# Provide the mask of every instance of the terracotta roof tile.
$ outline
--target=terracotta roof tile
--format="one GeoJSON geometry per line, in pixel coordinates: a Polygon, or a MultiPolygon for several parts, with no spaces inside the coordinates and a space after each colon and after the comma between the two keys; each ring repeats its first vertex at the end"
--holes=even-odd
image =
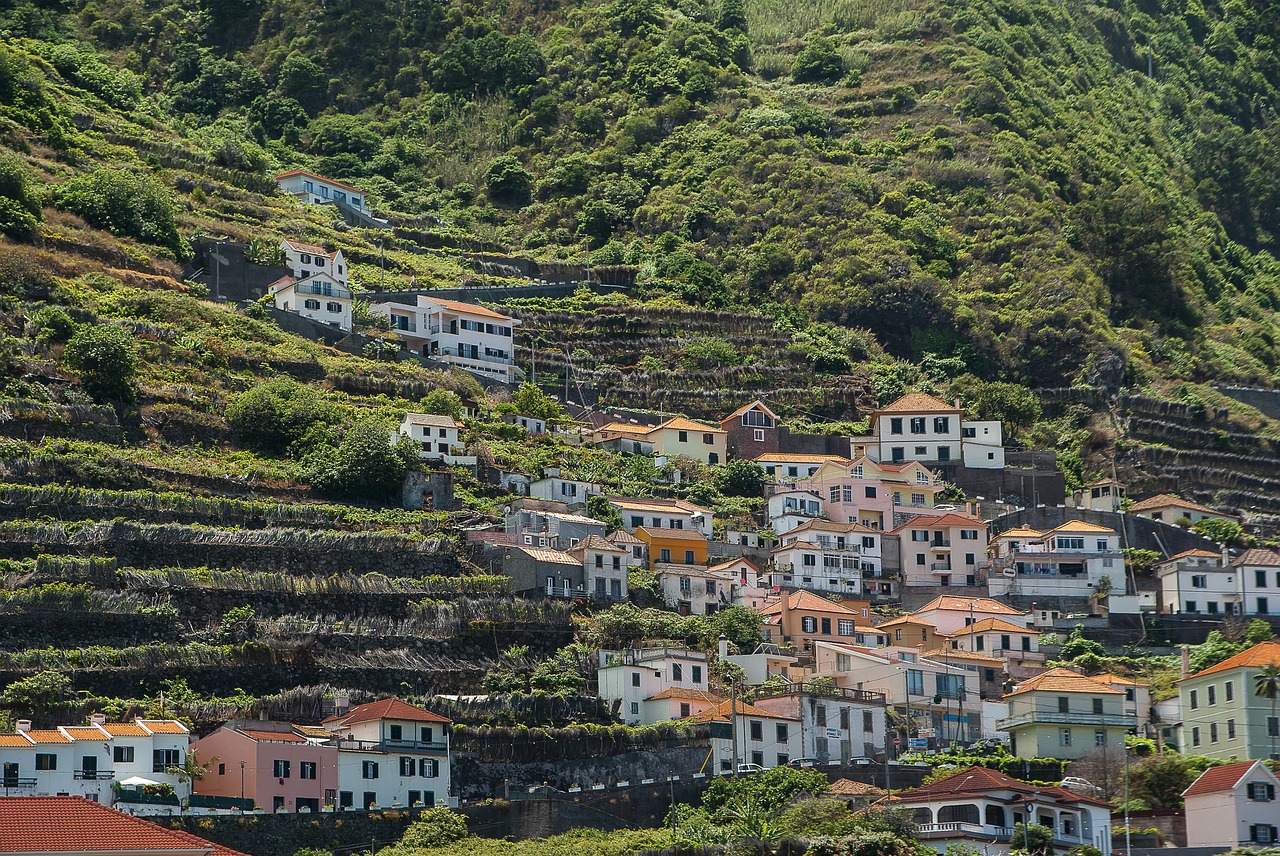
{"type": "Polygon", "coordinates": [[[843,466],[852,462],[842,455],[824,454],[790,453],[770,453],[766,452],[758,455],[751,460],[758,462],[796,463],[804,463],[821,464],[829,462],[843,466]]]}
{"type": "Polygon", "coordinates": [[[624,530],[618,530],[608,535],[608,540],[616,544],[640,545],[644,542],[624,530]]]}
{"type": "Polygon", "coordinates": [[[706,536],[695,530],[641,527],[637,531],[637,537],[641,537],[641,540],[646,540],[638,534],[643,532],[652,540],[673,540],[703,542],[707,541],[706,536]]]}
{"type": "Polygon", "coordinates": [[[849,797],[879,797],[885,795],[885,791],[869,784],[848,779],[842,778],[831,783],[826,792],[829,795],[849,797]]]}
{"type": "Polygon", "coordinates": [[[1208,768],[1183,792],[1183,797],[1200,795],[1232,790],[1240,781],[1260,761],[1243,761],[1234,763],[1208,768]]]}
{"type": "Polygon", "coordinates": [[[337,251],[331,251],[321,246],[302,243],[286,238],[282,240],[292,249],[299,252],[328,257],[332,258],[337,255],[337,251]]]}
{"type": "Polygon", "coordinates": [[[1147,683],[1133,679],[1109,673],[1106,673],[1098,675],[1092,676],[1093,680],[1110,685],[1149,687],[1147,683]]]}
{"type": "Polygon", "coordinates": [[[1114,534],[1115,530],[1109,527],[1081,520],[1075,520],[1073,521],[1068,521],[1044,533],[1046,536],[1055,532],[1077,532],[1110,533],[1114,534]]]}
{"type": "Polygon", "coordinates": [[[93,853],[98,852],[128,853],[145,851],[149,853],[197,856],[245,856],[239,852],[212,843],[187,833],[169,829],[77,796],[54,797],[38,796],[0,797],[0,853],[57,852],[93,853]]]}
{"type": "Polygon", "coordinates": [[[1275,551],[1261,548],[1252,548],[1247,550],[1232,563],[1235,567],[1254,566],[1260,566],[1271,567],[1280,566],[1280,554],[1275,551]]]}
{"type": "Polygon", "coordinates": [[[138,723],[148,731],[154,734],[171,734],[175,735],[188,734],[189,730],[179,722],[172,720],[147,720],[139,719],[138,723]]]}
{"type": "Polygon", "coordinates": [[[510,317],[498,312],[476,304],[434,297],[430,297],[426,299],[433,302],[450,311],[461,312],[504,321],[513,321],[510,317]]]}
{"type": "MultiPolygon", "coordinates": [[[[720,701],[715,708],[685,718],[685,721],[697,721],[720,720],[727,721],[731,719],[735,708],[735,703],[731,700],[720,701]]],[[[738,716],[749,716],[761,718],[795,720],[795,718],[762,709],[739,699],[736,703],[736,711],[738,716]]]]}
{"type": "Polygon", "coordinates": [[[948,648],[941,648],[925,652],[921,656],[935,662],[943,661],[944,665],[947,660],[962,660],[974,663],[982,663],[1002,667],[1006,666],[1006,661],[1000,658],[992,657],[977,652],[948,648]]]}
{"type": "Polygon", "coordinates": [[[291,177],[297,175],[302,175],[317,179],[324,182],[363,194],[363,191],[353,186],[340,181],[324,177],[309,171],[298,169],[276,175],[274,178],[278,181],[284,178],[291,177]]]}
{"type": "Polygon", "coordinates": [[[567,565],[581,567],[582,559],[573,556],[566,552],[552,549],[523,546],[519,546],[515,548],[532,557],[535,561],[547,563],[567,565]]]}
{"type": "Polygon", "coordinates": [[[303,737],[291,731],[265,731],[247,728],[238,728],[237,732],[255,741],[271,742],[301,743],[306,742],[303,737]]]}
{"type": "Polygon", "coordinates": [[[953,596],[942,595],[933,599],[928,603],[916,610],[917,614],[923,612],[937,609],[951,611],[969,611],[971,603],[974,613],[983,613],[1025,616],[1025,613],[1012,607],[990,598],[953,596]]]}
{"type": "Polygon", "coordinates": [[[1121,694],[1121,691],[1114,689],[1110,686],[1065,668],[1055,668],[1022,682],[1011,692],[1005,695],[1006,700],[1012,696],[1035,691],[1058,692],[1074,692],[1094,694],[1121,694]]]}
{"type": "Polygon", "coordinates": [[[655,498],[635,497],[606,497],[607,501],[624,509],[646,511],[697,513],[708,514],[709,510],[683,500],[671,500],[655,498]]]}
{"type": "Polygon", "coordinates": [[[1032,538],[1039,537],[1045,534],[1045,533],[1025,525],[1021,525],[1012,529],[1000,532],[999,535],[992,537],[1007,538],[1032,538]]]}
{"type": "Polygon", "coordinates": [[[95,726],[64,726],[60,730],[73,740],[95,740],[102,741],[110,739],[110,735],[105,733],[100,729],[95,726]]]}
{"type": "Polygon", "coordinates": [[[360,723],[386,719],[421,722],[451,723],[450,719],[425,709],[411,705],[394,698],[388,698],[354,707],[342,717],[331,717],[325,722],[335,722],[341,726],[348,726],[360,723]]]}
{"type": "Polygon", "coordinates": [[[955,407],[936,397],[922,392],[912,392],[904,395],[887,405],[873,412],[962,412],[960,408],[955,407]]]}
{"type": "Polygon", "coordinates": [[[970,633],[997,632],[1013,632],[1038,635],[1038,631],[1032,630],[1024,626],[1017,625],[997,618],[990,617],[976,621],[970,626],[957,631],[949,636],[952,638],[962,637],[970,633]]]}
{"type": "Polygon", "coordinates": [[[1174,562],[1186,558],[1211,558],[1220,559],[1222,554],[1200,549],[1191,549],[1180,552],[1156,563],[1161,565],[1174,562]]]}
{"type": "Polygon", "coordinates": [[[708,572],[728,571],[738,565],[745,564],[751,570],[758,574],[761,570],[756,564],[745,558],[738,558],[728,560],[712,566],[708,568],[708,572]]]}
{"type": "Polygon", "coordinates": [[[1280,666],[1280,641],[1270,640],[1258,644],[1219,663],[1203,670],[1191,676],[1193,678],[1225,671],[1236,668],[1245,667],[1259,668],[1268,665],[1280,666]]]}
{"type": "Polygon", "coordinates": [[[72,743],[72,739],[68,737],[56,730],[42,730],[35,729],[26,732],[27,736],[36,743],[45,744],[72,743]]]}
{"type": "Polygon", "coordinates": [[[149,736],[149,732],[134,722],[123,723],[115,722],[107,722],[102,727],[111,735],[117,737],[142,737],[149,736]]]}
{"type": "Polygon", "coordinates": [[[778,418],[777,414],[766,405],[758,399],[757,399],[739,408],[720,421],[722,425],[727,422],[740,416],[746,412],[754,408],[762,410],[770,415],[774,420],[776,425],[778,418]]]}
{"type": "Polygon", "coordinates": [[[728,433],[716,425],[698,422],[682,417],[674,417],[663,422],[651,429],[650,433],[665,429],[691,431],[721,434],[728,433]]]}
{"type": "MultiPolygon", "coordinates": [[[[799,590],[788,595],[787,605],[790,610],[797,610],[820,611],[853,615],[860,615],[857,611],[836,603],[806,590],[799,590]]],[[[782,609],[782,602],[778,600],[759,608],[758,611],[766,615],[779,614],[782,609]]]]}
{"type": "Polygon", "coordinates": [[[1228,517],[1234,516],[1209,507],[1185,500],[1173,495],[1165,494],[1161,494],[1136,502],[1127,510],[1132,513],[1161,508],[1179,508],[1228,517]]]}
{"type": "Polygon", "coordinates": [[[440,415],[419,413],[415,412],[407,412],[404,418],[409,424],[421,426],[450,428],[455,429],[461,426],[451,417],[440,415]]]}
{"type": "Polygon", "coordinates": [[[25,748],[33,745],[32,741],[29,740],[20,733],[15,733],[11,734],[0,734],[0,748],[25,748]]]}
{"type": "Polygon", "coordinates": [[[916,515],[901,525],[890,530],[894,534],[913,527],[943,527],[970,526],[985,530],[987,526],[985,522],[970,516],[952,512],[939,515],[916,515]]]}
{"type": "Polygon", "coordinates": [[[690,688],[671,687],[662,691],[644,700],[649,701],[670,699],[699,701],[714,705],[718,704],[722,701],[721,697],[709,692],[690,688]]]}

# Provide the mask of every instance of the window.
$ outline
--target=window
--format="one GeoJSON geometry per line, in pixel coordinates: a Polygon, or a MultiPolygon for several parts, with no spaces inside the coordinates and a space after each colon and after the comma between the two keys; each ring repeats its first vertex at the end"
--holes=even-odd
{"type": "Polygon", "coordinates": [[[433,742],[433,728],[423,726],[420,731],[420,742],[429,744],[433,742]]]}
{"type": "Polygon", "coordinates": [[[937,447],[937,460],[941,462],[950,461],[950,447],[941,445],[937,447]]]}
{"type": "Polygon", "coordinates": [[[1096,543],[1097,543],[1097,552],[1104,552],[1108,551],[1109,547],[1109,542],[1105,539],[1098,539],[1096,543]]]}
{"type": "Polygon", "coordinates": [[[749,722],[749,736],[752,741],[763,741],[763,723],[757,720],[753,720],[749,722]]]}
{"type": "Polygon", "coordinates": [[[57,755],[50,753],[35,753],[35,769],[39,771],[51,771],[57,769],[57,755]]]}
{"type": "Polygon", "coordinates": [[[1003,650],[1007,650],[1011,648],[1011,639],[1010,635],[1006,634],[1001,634],[1001,647],[1003,650]]]}
{"type": "Polygon", "coordinates": [[[1229,719],[1227,722],[1227,739],[1233,739],[1236,737],[1236,724],[1234,719],[1229,719]]]}
{"type": "Polygon", "coordinates": [[[422,758],[418,760],[418,770],[420,777],[434,778],[439,776],[439,761],[435,759],[422,758]]]}
{"type": "Polygon", "coordinates": [[[660,561],[664,563],[671,563],[671,552],[669,548],[661,548],[660,551],[660,561]]]}
{"type": "Polygon", "coordinates": [[[153,751],[153,772],[163,773],[170,767],[181,766],[181,752],[177,749],[159,749],[153,751]]]}
{"type": "Polygon", "coordinates": [[[1198,709],[1198,690],[1191,690],[1189,695],[1190,707],[1193,710],[1198,709]]]}
{"type": "Polygon", "coordinates": [[[1250,826],[1250,841],[1257,843],[1269,844],[1277,841],[1277,830],[1275,826],[1260,824],[1255,824],[1250,826]]]}
{"type": "Polygon", "coordinates": [[[1276,798],[1276,790],[1274,785],[1266,782],[1252,782],[1247,785],[1247,799],[1254,801],[1274,801],[1276,798]]]}
{"type": "Polygon", "coordinates": [[[702,667],[699,665],[691,665],[691,679],[693,683],[702,683],[702,667]]]}
{"type": "Polygon", "coordinates": [[[1105,730],[1095,730],[1094,734],[1095,744],[1096,747],[1104,747],[1107,745],[1106,732],[1105,730]]]}
{"type": "Polygon", "coordinates": [[[276,795],[278,796],[273,796],[272,812],[275,813],[283,811],[285,807],[285,797],[276,795]]]}
{"type": "Polygon", "coordinates": [[[826,617],[821,619],[821,632],[825,635],[831,635],[831,619],[826,617]]]}
{"type": "Polygon", "coordinates": [[[1270,737],[1276,737],[1280,736],[1280,717],[1272,716],[1267,717],[1267,735],[1270,737]]]}
{"type": "Polygon", "coordinates": [[[1060,746],[1065,747],[1070,747],[1072,744],[1072,733],[1070,728],[1061,728],[1059,731],[1059,738],[1060,746]]]}
{"type": "Polygon", "coordinates": [[[864,492],[865,498],[871,499],[875,499],[877,496],[877,488],[873,486],[864,486],[864,492]]]}
{"type": "Polygon", "coordinates": [[[1084,539],[1072,537],[1056,537],[1056,549],[1064,551],[1069,551],[1074,550],[1078,551],[1084,549],[1084,539]]]}
{"type": "Polygon", "coordinates": [[[963,676],[957,675],[937,674],[936,681],[937,695],[947,699],[957,699],[961,697],[963,693],[964,685],[963,676]]]}
{"type": "Polygon", "coordinates": [[[318,300],[310,299],[304,299],[304,307],[309,310],[319,310],[320,306],[320,302],[318,300]]]}
{"type": "Polygon", "coordinates": [[[399,741],[403,739],[403,726],[399,724],[389,724],[388,729],[389,739],[395,741],[399,741]]]}
{"type": "Polygon", "coordinates": [[[273,775],[277,778],[290,778],[290,761],[286,760],[275,760],[273,763],[273,775]]]}
{"type": "Polygon", "coordinates": [[[133,763],[135,756],[135,747],[129,746],[113,746],[113,760],[118,763],[133,763]]]}
{"type": "Polygon", "coordinates": [[[704,444],[708,445],[712,445],[714,442],[714,436],[710,433],[703,433],[703,440],[704,444]]]}
{"type": "MultiPolygon", "coordinates": [[[[693,564],[695,560],[695,552],[692,550],[686,550],[684,554],[684,560],[686,564],[693,564]]],[[[714,594],[714,582],[708,582],[708,594],[714,594]]]]}
{"type": "Polygon", "coordinates": [[[1103,700],[1099,698],[1092,699],[1092,707],[1094,715],[1099,715],[1103,714],[1103,700]]]}
{"type": "Polygon", "coordinates": [[[331,301],[326,303],[326,310],[332,314],[339,314],[344,310],[340,303],[331,301]]]}
{"type": "Polygon", "coordinates": [[[680,682],[683,678],[683,668],[681,663],[672,663],[672,682],[680,682]]]}
{"type": "Polygon", "coordinates": [[[810,616],[806,616],[802,618],[801,623],[802,632],[811,633],[815,633],[817,630],[817,618],[810,616]]]}
{"type": "Polygon", "coordinates": [[[363,800],[363,807],[367,810],[377,803],[377,796],[376,792],[363,792],[362,796],[363,800]]]}
{"type": "Polygon", "coordinates": [[[1057,700],[1058,713],[1069,713],[1069,697],[1058,697],[1057,700]]]}
{"type": "Polygon", "coordinates": [[[1224,684],[1225,699],[1229,702],[1233,700],[1233,682],[1227,680],[1224,684]]]}
{"type": "Polygon", "coordinates": [[[934,417],[934,429],[935,433],[944,434],[949,433],[949,417],[934,417]]]}
{"type": "Polygon", "coordinates": [[[802,565],[808,567],[816,567],[816,558],[815,554],[806,553],[802,555],[802,565]]]}
{"type": "Polygon", "coordinates": [[[775,727],[776,728],[775,737],[777,743],[786,743],[789,739],[789,728],[787,724],[783,723],[777,723],[775,727]]]}
{"type": "Polygon", "coordinates": [[[911,530],[911,540],[918,542],[927,542],[929,539],[929,532],[926,530],[911,530]]]}
{"type": "Polygon", "coordinates": [[[1192,742],[1193,746],[1198,747],[1201,745],[1201,736],[1199,726],[1192,727],[1192,742]]]}
{"type": "Polygon", "coordinates": [[[639,715],[639,702],[630,702],[630,711],[631,715],[639,715]]]}
{"type": "Polygon", "coordinates": [[[765,432],[760,429],[754,429],[754,442],[761,443],[759,442],[764,442],[765,436],[765,432]]]}
{"type": "Polygon", "coordinates": [[[688,440],[688,431],[678,431],[678,441],[681,443],[686,443],[688,440]]]}
{"type": "Polygon", "coordinates": [[[316,762],[305,762],[300,762],[299,769],[299,778],[306,780],[315,780],[317,777],[317,766],[316,762]]]}
{"type": "Polygon", "coordinates": [[[906,681],[907,691],[909,695],[923,695],[924,689],[923,672],[920,670],[907,670],[906,675],[906,681]]]}
{"type": "Polygon", "coordinates": [[[632,515],[630,519],[630,523],[631,527],[636,528],[642,527],[644,525],[643,516],[636,516],[632,515]]]}
{"type": "Polygon", "coordinates": [[[1207,702],[1210,707],[1216,705],[1216,686],[1210,685],[1207,689],[1207,702]]]}
{"type": "Polygon", "coordinates": [[[872,711],[868,710],[864,710],[862,714],[863,722],[863,732],[871,733],[874,729],[874,720],[872,711]]]}
{"type": "Polygon", "coordinates": [[[896,435],[901,435],[903,432],[903,419],[900,417],[892,417],[890,420],[890,433],[896,435]]]}
{"type": "Polygon", "coordinates": [[[362,770],[361,775],[362,779],[370,780],[379,778],[379,762],[366,760],[362,762],[362,770]]]}
{"type": "Polygon", "coordinates": [[[751,763],[761,766],[763,766],[764,760],[763,752],[759,751],[753,751],[751,754],[751,763]]]}
{"type": "Polygon", "coordinates": [[[352,808],[354,803],[353,796],[353,792],[349,791],[341,791],[339,794],[339,806],[343,808],[352,808]]]}
{"type": "Polygon", "coordinates": [[[911,493],[911,504],[914,506],[924,506],[926,499],[925,494],[921,493],[911,493]]]}
{"type": "Polygon", "coordinates": [[[413,776],[416,769],[416,759],[411,757],[402,757],[399,759],[400,775],[403,777],[413,776]]]}
{"type": "Polygon", "coordinates": [[[1191,580],[1192,588],[1197,588],[1202,589],[1207,588],[1207,575],[1192,575],[1191,580]]]}
{"type": "Polygon", "coordinates": [[[818,704],[816,707],[816,724],[821,727],[826,727],[827,723],[827,711],[826,706],[822,704],[818,704]]]}
{"type": "Polygon", "coordinates": [[[1210,743],[1218,743],[1218,724],[1215,722],[1210,722],[1210,743]]]}
{"type": "Polygon", "coordinates": [[[847,619],[840,619],[838,622],[838,634],[841,636],[851,636],[855,634],[855,625],[854,621],[847,619]]]}
{"type": "Polygon", "coordinates": [[[1267,588],[1267,582],[1266,571],[1258,570],[1255,573],[1255,586],[1258,588],[1267,588]]]}
{"type": "Polygon", "coordinates": [[[631,676],[631,685],[634,687],[639,687],[641,682],[639,672],[633,672],[631,676]]]}
{"type": "Polygon", "coordinates": [[[921,434],[925,433],[925,427],[926,421],[923,417],[910,418],[910,430],[912,434],[921,434]]]}
{"type": "Polygon", "coordinates": [[[1261,615],[1268,614],[1268,599],[1260,596],[1257,600],[1257,607],[1256,612],[1261,615]]]}
{"type": "Polygon", "coordinates": [[[919,456],[923,456],[927,455],[927,446],[915,446],[914,449],[914,455],[919,456]]]}

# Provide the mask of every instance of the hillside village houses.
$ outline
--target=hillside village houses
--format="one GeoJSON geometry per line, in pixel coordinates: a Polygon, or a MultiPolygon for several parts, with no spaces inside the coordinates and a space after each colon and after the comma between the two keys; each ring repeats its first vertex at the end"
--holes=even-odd
{"type": "Polygon", "coordinates": [[[876,462],[898,464],[908,461],[944,464],[952,462],[976,469],[1002,469],[1005,465],[1002,429],[999,421],[965,421],[963,409],[923,393],[916,392],[905,395],[886,406],[872,411],[870,415],[871,435],[851,438],[851,458],[869,457],[876,462]]]}
{"type": "Polygon", "coordinates": [[[899,538],[903,584],[911,586],[950,586],[955,581],[972,587],[978,584],[980,570],[987,566],[987,524],[975,518],[957,513],[948,513],[938,516],[915,516],[891,532],[899,538]]]}
{"type": "Polygon", "coordinates": [[[386,316],[393,332],[411,353],[454,365],[486,378],[508,384],[516,382],[520,377],[514,362],[514,329],[521,321],[479,305],[419,293],[414,304],[403,303],[390,299],[387,294],[370,293],[369,313],[386,316]]]}
{"type": "Polygon", "coordinates": [[[369,208],[364,191],[343,182],[323,177],[305,170],[297,169],[274,176],[278,186],[286,194],[294,197],[303,205],[334,205],[346,220],[354,219],[356,225],[371,227],[386,227],[386,221],[374,218],[369,208]]]}
{"type": "Polygon", "coordinates": [[[1167,494],[1161,494],[1132,503],[1127,510],[1129,514],[1157,521],[1175,523],[1183,519],[1193,524],[1206,520],[1219,520],[1239,522],[1239,516],[1228,514],[1167,494]]]}
{"type": "Polygon", "coordinates": [[[1137,713],[1126,712],[1124,692],[1109,685],[1064,668],[1055,668],[1020,683],[1004,697],[1009,706],[1009,716],[997,724],[997,728],[1009,733],[1010,751],[1023,757],[1080,758],[1099,749],[1114,751],[1121,757],[1124,735],[1137,727],[1137,713]]]}
{"type": "Polygon", "coordinates": [[[824,499],[825,513],[833,520],[855,522],[874,529],[893,529],[897,524],[896,513],[942,513],[951,509],[940,509],[934,512],[937,494],[945,488],[942,480],[920,463],[882,464],[864,456],[853,460],[829,460],[815,470],[811,476],[796,482],[796,489],[810,491],[824,499]]]}
{"type": "Polygon", "coordinates": [[[1182,678],[1178,683],[1178,692],[1181,703],[1180,732],[1175,743],[1185,752],[1226,760],[1234,758],[1262,759],[1280,757],[1280,711],[1273,702],[1255,692],[1256,681],[1265,666],[1280,666],[1280,641],[1271,640],[1259,643],[1217,664],[1182,678]]]}
{"type": "Polygon", "coordinates": [[[1042,533],[1024,526],[1005,532],[992,539],[992,571],[989,578],[990,593],[994,596],[1010,594],[1031,597],[1066,597],[1087,598],[1095,592],[1104,578],[1123,588],[1124,562],[1118,533],[1112,528],[1075,519],[1042,533]]]}
{"type": "Polygon", "coordinates": [[[712,746],[711,769],[723,773],[730,773],[748,763],[762,768],[787,766],[792,759],[802,759],[803,745],[802,723],[799,718],[772,712],[743,701],[725,700],[713,707],[685,718],[690,723],[706,722],[728,726],[728,728],[712,728],[710,741],[712,746]]]}
{"type": "Polygon", "coordinates": [[[1274,846],[1280,842],[1280,779],[1259,760],[1245,760],[1206,769],[1183,793],[1188,847],[1227,849],[1274,846]]]}
{"type": "Polygon", "coordinates": [[[620,651],[601,651],[598,656],[597,682],[601,699],[620,704],[619,715],[623,722],[632,725],[650,724],[700,713],[717,705],[721,699],[710,694],[709,686],[709,659],[707,654],[681,645],[662,645],[653,647],[620,651]],[[678,715],[673,718],[671,711],[673,702],[678,715]]]}

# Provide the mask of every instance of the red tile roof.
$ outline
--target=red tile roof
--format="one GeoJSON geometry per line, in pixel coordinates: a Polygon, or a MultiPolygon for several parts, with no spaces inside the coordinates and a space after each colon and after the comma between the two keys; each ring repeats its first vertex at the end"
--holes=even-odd
{"type": "Polygon", "coordinates": [[[764,411],[774,419],[776,424],[778,417],[770,408],[758,399],[757,399],[739,408],[720,421],[721,425],[740,416],[753,408],[757,408],[764,411]]]}
{"type": "Polygon", "coordinates": [[[336,256],[337,251],[330,251],[321,246],[302,243],[286,238],[283,241],[296,251],[329,257],[336,256]]]}
{"type": "Polygon", "coordinates": [[[292,732],[270,731],[263,731],[245,728],[239,728],[237,732],[257,741],[285,742],[298,743],[302,743],[306,742],[303,737],[292,732]]]}
{"type": "Polygon", "coordinates": [[[1219,663],[1203,670],[1191,676],[1193,678],[1225,671],[1241,667],[1252,667],[1257,668],[1268,665],[1280,666],[1280,641],[1271,640],[1262,642],[1219,663]]]}
{"type": "Polygon", "coordinates": [[[0,797],[0,853],[99,852],[125,853],[136,852],[197,856],[245,856],[239,852],[212,843],[187,833],[169,829],[77,796],[52,797],[38,796],[0,797]]]}
{"type": "Polygon", "coordinates": [[[1012,791],[1018,794],[1049,797],[1060,803],[1088,803],[1100,806],[1109,806],[1105,802],[1080,795],[1057,786],[1034,786],[992,769],[981,767],[972,767],[916,789],[901,792],[892,796],[889,801],[916,802],[939,800],[955,797],[980,796],[995,791],[1012,791]]]}
{"type": "Polygon", "coordinates": [[[1280,566],[1280,553],[1262,548],[1252,548],[1247,550],[1232,563],[1235,567],[1254,566],[1262,566],[1271,567],[1280,566]]]}
{"type": "Polygon", "coordinates": [[[14,733],[10,734],[0,734],[0,748],[26,748],[32,746],[33,742],[28,739],[20,733],[14,733]]]}
{"type": "Polygon", "coordinates": [[[830,784],[826,792],[828,795],[856,797],[879,797],[885,795],[885,791],[869,784],[844,778],[840,778],[830,784]]]}
{"type": "Polygon", "coordinates": [[[1183,793],[1183,797],[1228,791],[1233,789],[1255,764],[1262,763],[1257,761],[1242,761],[1235,763],[1207,768],[1183,793]]]}
{"type": "Polygon", "coordinates": [[[27,736],[36,743],[52,744],[61,743],[71,743],[72,739],[55,730],[38,730],[34,729],[26,732],[27,736]]]}
{"type": "Polygon", "coordinates": [[[794,720],[797,718],[765,710],[740,700],[735,703],[731,700],[720,701],[716,707],[690,716],[685,718],[686,721],[709,721],[713,720],[730,721],[736,708],[737,716],[749,716],[762,718],[794,720]]]}
{"type": "Polygon", "coordinates": [[[935,609],[968,612],[972,603],[973,612],[982,613],[1016,615],[1025,615],[1025,613],[991,598],[952,596],[943,595],[935,598],[928,603],[916,610],[916,614],[935,609]]]}
{"type": "Polygon", "coordinates": [[[663,690],[645,700],[647,701],[671,699],[699,701],[714,705],[719,704],[722,699],[714,694],[709,692],[690,688],[671,687],[663,690]]]}
{"type": "Polygon", "coordinates": [[[275,175],[275,181],[294,176],[301,175],[309,177],[359,193],[365,192],[353,186],[340,181],[324,177],[309,171],[298,169],[275,175]]]}
{"type": "MultiPolygon", "coordinates": [[[[939,516],[927,515],[917,515],[890,531],[894,533],[913,527],[941,527],[970,526],[985,529],[987,524],[979,519],[967,515],[951,512],[939,516]]],[[[918,487],[929,487],[922,485],[918,487]]]]}
{"type": "Polygon", "coordinates": [[[511,322],[511,318],[498,312],[476,304],[460,301],[456,301],[435,297],[426,298],[439,305],[446,310],[476,315],[511,322]]]}
{"type": "Polygon", "coordinates": [[[1053,668],[1021,683],[1011,692],[1005,695],[1006,699],[1014,695],[1036,691],[1059,692],[1076,692],[1094,694],[1120,694],[1121,691],[1114,689],[1109,685],[1064,668],[1053,668]]]}
{"type": "Polygon", "coordinates": [[[989,617],[974,622],[974,624],[961,629],[951,634],[951,638],[962,637],[971,633],[993,632],[1010,633],[1014,632],[1026,634],[1038,635],[1038,631],[993,617],[989,617]]]}
{"type": "MultiPolygon", "coordinates": [[[[789,610],[804,610],[856,615],[860,614],[854,610],[804,590],[799,590],[788,595],[787,605],[789,610]]],[[[757,610],[765,615],[770,615],[780,613],[782,609],[782,603],[780,599],[757,610]]]]}
{"type": "Polygon", "coordinates": [[[177,735],[188,734],[189,730],[179,722],[171,720],[147,720],[139,719],[137,723],[153,734],[173,734],[177,735]]]}
{"type": "Polygon", "coordinates": [[[1177,508],[1197,511],[1229,518],[1235,518],[1235,516],[1209,507],[1185,500],[1169,494],[1161,494],[1136,502],[1127,509],[1132,513],[1154,509],[1169,508],[1177,508]]]}
{"type": "Polygon", "coordinates": [[[385,719],[420,722],[451,723],[448,718],[419,707],[411,705],[394,698],[388,698],[354,707],[346,715],[330,717],[324,721],[346,726],[385,719]]]}
{"type": "Polygon", "coordinates": [[[113,736],[120,737],[144,737],[149,735],[149,732],[134,722],[121,723],[117,722],[109,722],[102,725],[103,729],[113,736]]]}
{"type": "Polygon", "coordinates": [[[873,412],[879,413],[884,412],[962,412],[960,408],[955,407],[931,395],[920,392],[912,392],[904,395],[884,407],[873,412]]]}

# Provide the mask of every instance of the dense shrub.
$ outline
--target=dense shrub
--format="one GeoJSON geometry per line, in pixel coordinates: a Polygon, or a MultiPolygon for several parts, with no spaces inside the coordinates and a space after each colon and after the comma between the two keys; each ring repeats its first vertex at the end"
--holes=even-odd
{"type": "Polygon", "coordinates": [[[97,325],[84,328],[73,336],[67,344],[63,357],[66,364],[80,375],[81,386],[99,402],[133,403],[137,395],[134,382],[137,360],[134,340],[124,328],[111,325],[97,325]]]}
{"type": "Polygon", "coordinates": [[[9,152],[0,151],[0,232],[18,240],[30,240],[42,218],[41,207],[41,195],[29,176],[26,168],[17,156],[9,152]]]}
{"type": "Polygon", "coordinates": [[[86,174],[73,177],[54,191],[54,201],[59,208],[77,214],[92,226],[105,229],[113,233],[168,248],[181,257],[188,251],[182,244],[176,227],[174,200],[169,190],[151,176],[103,167],[86,174]]]}
{"type": "Polygon", "coordinates": [[[266,383],[240,394],[233,399],[227,409],[228,420],[242,442],[248,447],[274,454],[283,453],[293,444],[302,440],[315,428],[336,424],[339,418],[337,408],[321,398],[313,388],[301,385],[287,377],[277,377],[266,383]]]}

